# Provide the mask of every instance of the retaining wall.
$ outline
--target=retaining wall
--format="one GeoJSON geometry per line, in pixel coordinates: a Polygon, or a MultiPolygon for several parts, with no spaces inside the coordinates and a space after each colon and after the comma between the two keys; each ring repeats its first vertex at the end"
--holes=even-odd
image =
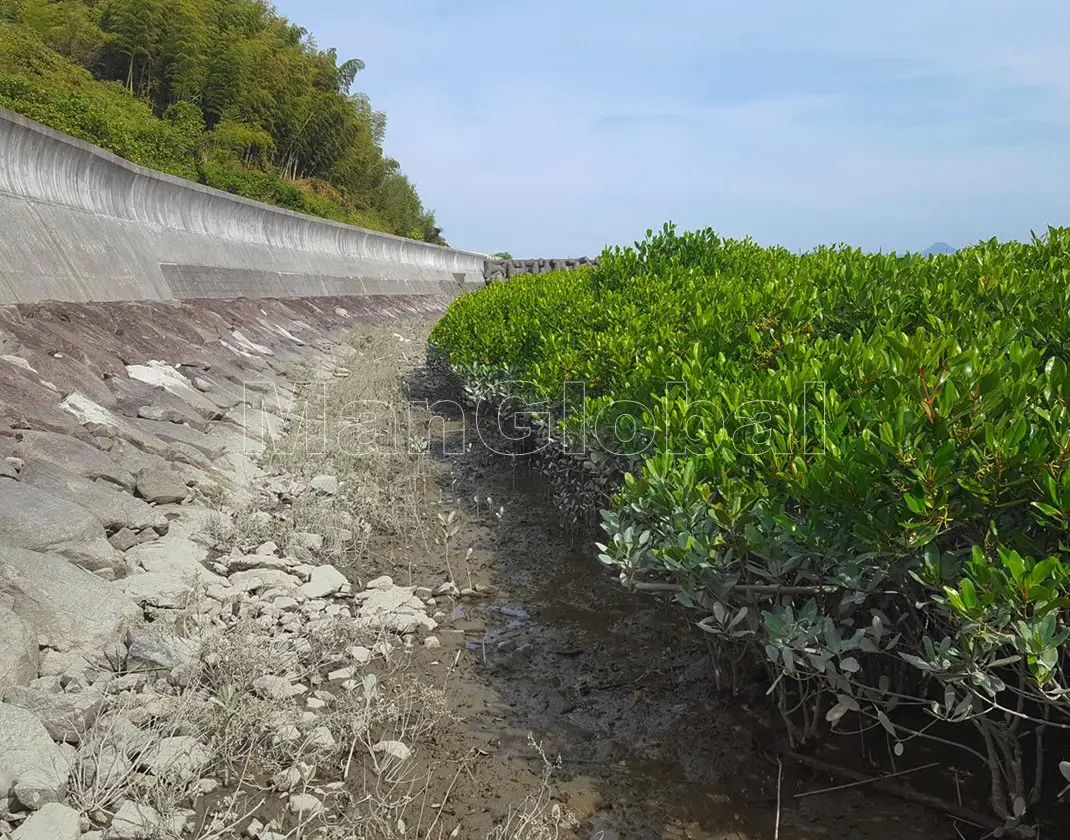
{"type": "Polygon", "coordinates": [[[0,304],[46,301],[85,301],[338,296],[373,294],[454,294],[483,285],[486,255],[428,244],[303,215],[242,198],[144,168],[9,111],[0,108],[0,304]]]}

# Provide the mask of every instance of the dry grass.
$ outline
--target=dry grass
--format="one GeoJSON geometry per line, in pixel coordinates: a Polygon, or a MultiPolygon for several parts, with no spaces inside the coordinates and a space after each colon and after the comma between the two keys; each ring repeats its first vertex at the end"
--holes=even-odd
{"type": "Polygon", "coordinates": [[[572,829],[578,827],[578,822],[574,816],[554,800],[553,777],[561,768],[559,762],[551,762],[540,744],[529,734],[529,744],[541,759],[543,769],[539,788],[510,810],[505,822],[497,826],[486,836],[486,840],[558,840],[563,829],[572,829]]]}
{"type": "Polygon", "coordinates": [[[386,542],[400,541],[410,550],[426,550],[433,544],[434,526],[426,501],[436,488],[437,468],[427,459],[428,415],[418,407],[411,408],[405,375],[421,361],[426,326],[408,341],[401,341],[391,327],[367,327],[355,337],[343,361],[344,378],[331,371],[311,371],[293,407],[286,433],[268,443],[261,464],[270,474],[292,477],[302,485],[319,474],[335,475],[340,483],[339,494],[330,497],[298,492],[289,497],[261,497],[231,513],[222,513],[225,504],[217,495],[211,498],[221,510],[210,525],[209,535],[220,551],[249,550],[270,539],[285,549],[295,532],[312,532],[326,537],[326,552],[333,564],[356,571],[386,542]]]}

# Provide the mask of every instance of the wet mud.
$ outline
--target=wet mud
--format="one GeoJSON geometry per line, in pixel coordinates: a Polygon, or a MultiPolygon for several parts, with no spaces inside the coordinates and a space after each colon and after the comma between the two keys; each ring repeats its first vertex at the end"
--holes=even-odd
{"type": "Polygon", "coordinates": [[[578,539],[562,531],[545,482],[530,462],[489,452],[459,416],[452,418],[434,456],[442,469],[439,513],[458,512],[459,529],[435,572],[454,576],[459,587],[483,590],[457,600],[442,637],[462,652],[453,689],[465,739],[477,745],[482,760],[455,794],[455,807],[491,817],[532,783],[542,762],[529,743],[529,734],[559,766],[553,775],[554,797],[576,820],[561,836],[584,838],[692,838],[710,840],[841,837],[856,840],[940,840],[959,836],[950,820],[921,807],[859,787],[814,794],[844,782],[776,761],[779,724],[761,685],[730,686],[695,618],[664,597],[627,593],[598,561],[592,533],[578,539]]]}

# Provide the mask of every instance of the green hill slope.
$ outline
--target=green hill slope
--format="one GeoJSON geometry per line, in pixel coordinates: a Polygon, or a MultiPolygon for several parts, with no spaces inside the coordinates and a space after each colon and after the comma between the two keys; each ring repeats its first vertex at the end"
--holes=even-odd
{"type": "Polygon", "coordinates": [[[358,60],[339,62],[334,50],[321,50],[306,31],[292,24],[258,0],[0,0],[0,105],[145,166],[288,209],[445,245],[433,213],[424,209],[413,185],[382,148],[386,117],[373,109],[365,96],[349,92],[355,76],[364,65],[358,60]]]}

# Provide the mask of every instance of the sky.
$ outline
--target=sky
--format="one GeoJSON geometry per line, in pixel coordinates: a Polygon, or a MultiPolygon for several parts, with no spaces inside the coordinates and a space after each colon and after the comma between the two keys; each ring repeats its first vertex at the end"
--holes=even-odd
{"type": "Polygon", "coordinates": [[[629,245],[670,220],[682,229],[711,227],[721,234],[800,250],[841,243],[888,251],[920,250],[939,240],[960,247],[986,238],[1023,239],[1052,225],[1070,225],[1070,3],[1060,0],[898,0],[888,3],[822,0],[376,0],[274,0],[279,12],[307,29],[322,48],[336,46],[340,58],[360,57],[367,65],[354,84],[388,117],[385,149],[411,178],[452,246],[483,252],[508,251],[518,258],[595,256],[607,245],[629,245]]]}

